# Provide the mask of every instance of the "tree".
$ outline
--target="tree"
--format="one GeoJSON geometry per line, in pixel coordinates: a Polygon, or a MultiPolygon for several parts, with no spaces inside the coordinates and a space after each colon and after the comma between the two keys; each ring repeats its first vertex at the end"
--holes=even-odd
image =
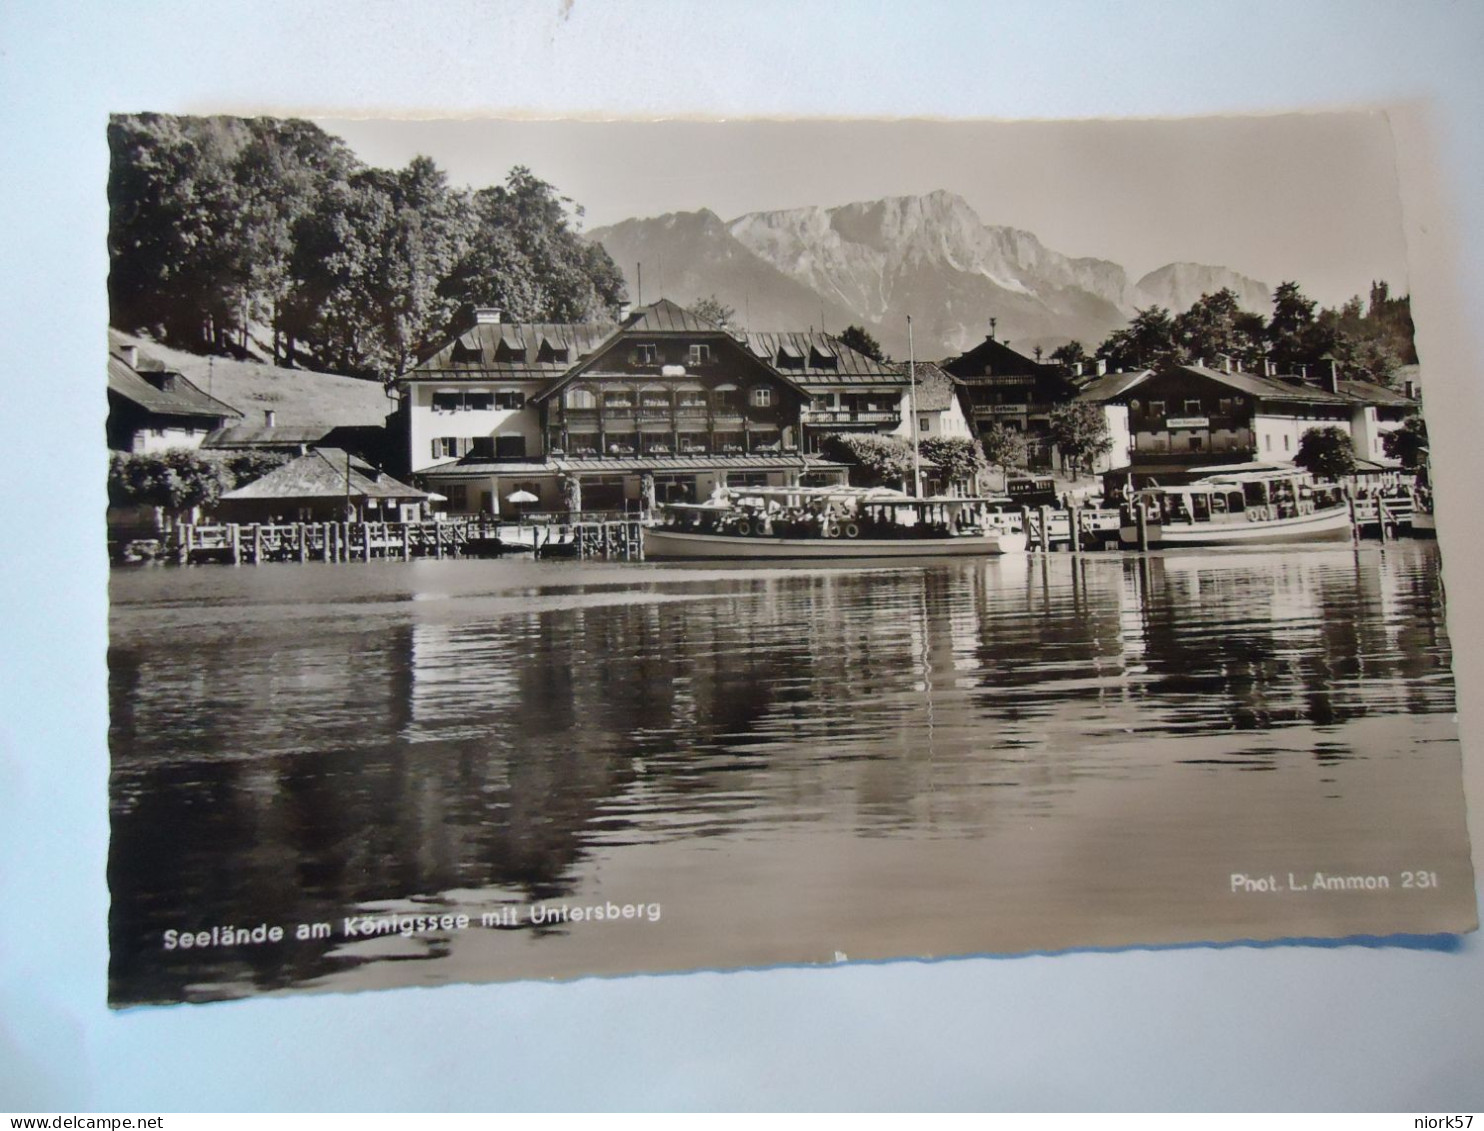
{"type": "Polygon", "coordinates": [[[884,360],[884,355],[878,341],[861,326],[850,325],[840,334],[839,339],[843,344],[872,359],[880,362],[884,360]]]}
{"type": "Polygon", "coordinates": [[[1236,293],[1227,287],[1215,292],[1202,295],[1187,311],[1175,318],[1174,329],[1185,363],[1201,361],[1214,366],[1222,356],[1231,357],[1242,367],[1256,367],[1264,352],[1262,318],[1240,310],[1236,293]]]}
{"type": "Polygon", "coordinates": [[[857,486],[885,486],[901,488],[913,478],[913,462],[911,443],[899,437],[874,433],[841,433],[824,436],[821,448],[824,456],[850,465],[850,481],[857,486]]]}
{"type": "Polygon", "coordinates": [[[962,484],[975,491],[979,477],[988,467],[982,449],[972,439],[954,437],[936,436],[923,439],[918,444],[921,457],[936,466],[945,484],[962,484]]]}
{"type": "Polygon", "coordinates": [[[110,503],[117,506],[141,505],[161,508],[175,518],[198,507],[213,505],[228,485],[228,478],[221,464],[203,453],[189,449],[173,449],[157,453],[115,453],[110,462],[108,489],[110,503]]]}
{"type": "Polygon", "coordinates": [[[1354,451],[1350,435],[1343,429],[1337,426],[1328,426],[1324,428],[1310,428],[1302,435],[1293,463],[1319,478],[1336,479],[1353,474],[1356,468],[1354,451]]]}
{"type": "Polygon", "coordinates": [[[988,463],[1000,469],[1003,477],[1007,479],[1010,468],[1024,468],[1027,464],[1029,456],[1028,446],[1024,434],[1018,430],[1002,423],[996,422],[988,427],[979,438],[988,463]]]}
{"type": "Polygon", "coordinates": [[[1406,469],[1416,471],[1424,465],[1428,446],[1428,436],[1425,422],[1419,414],[1408,418],[1400,428],[1385,433],[1382,438],[1383,449],[1388,458],[1399,460],[1406,469]]]}
{"type": "Polygon", "coordinates": [[[1274,290],[1273,312],[1266,330],[1271,356],[1280,373],[1297,373],[1307,366],[1317,365],[1320,357],[1331,350],[1334,343],[1332,332],[1328,332],[1315,318],[1316,303],[1304,296],[1296,282],[1285,281],[1274,290]]]}
{"type": "Polygon", "coordinates": [[[1128,369],[1153,368],[1179,361],[1182,357],[1174,322],[1167,308],[1152,306],[1138,311],[1128,327],[1113,333],[1098,347],[1097,356],[1107,361],[1110,369],[1128,369]]]}
{"type": "Polygon", "coordinates": [[[622,275],[602,245],[582,240],[579,231],[582,209],[521,165],[510,171],[504,185],[480,190],[472,199],[476,224],[470,250],[439,289],[457,302],[469,302],[500,307],[516,320],[578,322],[606,316],[627,296],[622,275]]]}
{"type": "Polygon", "coordinates": [[[1091,360],[1086,353],[1080,341],[1073,340],[1052,351],[1049,356],[1051,363],[1059,366],[1064,375],[1071,375],[1077,371],[1077,367],[1091,360]]]}
{"type": "Polygon", "coordinates": [[[1096,459],[1111,452],[1114,442],[1101,406],[1087,402],[1073,401],[1057,407],[1051,414],[1049,424],[1050,437],[1062,455],[1070,464],[1076,476],[1084,465],[1090,474],[1096,459]]]}
{"type": "Polygon", "coordinates": [[[697,301],[690,306],[690,312],[725,329],[731,328],[734,323],[736,313],[735,308],[722,303],[714,293],[708,297],[697,301]]]}

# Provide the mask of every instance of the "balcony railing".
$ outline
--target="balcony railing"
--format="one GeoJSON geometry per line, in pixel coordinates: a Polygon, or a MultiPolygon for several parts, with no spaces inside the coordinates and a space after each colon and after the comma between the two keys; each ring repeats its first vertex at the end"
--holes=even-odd
{"type": "Polygon", "coordinates": [[[819,425],[830,424],[899,424],[901,420],[900,411],[878,410],[822,409],[805,409],[803,415],[803,423],[819,425]]]}

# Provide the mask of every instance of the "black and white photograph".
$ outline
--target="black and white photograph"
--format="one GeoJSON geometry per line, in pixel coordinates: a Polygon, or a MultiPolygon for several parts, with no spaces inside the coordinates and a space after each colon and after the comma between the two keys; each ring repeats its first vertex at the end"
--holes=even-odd
{"type": "Polygon", "coordinates": [[[108,988],[112,1007],[469,983],[1214,944],[1400,939],[1441,948],[1477,924],[1446,602],[1460,563],[1441,561],[1426,415],[1428,392],[1462,376],[1418,352],[1393,128],[1381,110],[1113,121],[359,119],[119,111],[108,120],[108,988]]]}

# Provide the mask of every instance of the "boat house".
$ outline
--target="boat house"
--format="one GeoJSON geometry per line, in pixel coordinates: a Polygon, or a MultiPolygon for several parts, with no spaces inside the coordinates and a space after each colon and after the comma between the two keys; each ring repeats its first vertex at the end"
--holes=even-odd
{"type": "Polygon", "coordinates": [[[316,448],[244,486],[223,494],[214,510],[223,521],[247,523],[345,521],[417,521],[426,517],[431,494],[396,480],[343,448],[316,448]]]}

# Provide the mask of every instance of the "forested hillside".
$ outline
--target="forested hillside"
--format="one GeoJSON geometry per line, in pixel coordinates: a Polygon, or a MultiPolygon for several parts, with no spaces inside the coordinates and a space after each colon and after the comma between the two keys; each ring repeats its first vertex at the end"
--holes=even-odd
{"type": "Polygon", "coordinates": [[[470,302],[499,306],[518,319],[575,321],[604,316],[624,297],[624,280],[601,245],[584,242],[578,231],[581,209],[523,167],[513,168],[504,184],[471,191],[455,188],[432,160],[418,156],[400,171],[365,167],[341,141],[307,121],[142,114],[114,116],[110,122],[110,318],[115,329],[146,333],[184,349],[245,355],[259,350],[274,362],[384,379],[402,371],[433,343],[459,305],[470,302]]]}

